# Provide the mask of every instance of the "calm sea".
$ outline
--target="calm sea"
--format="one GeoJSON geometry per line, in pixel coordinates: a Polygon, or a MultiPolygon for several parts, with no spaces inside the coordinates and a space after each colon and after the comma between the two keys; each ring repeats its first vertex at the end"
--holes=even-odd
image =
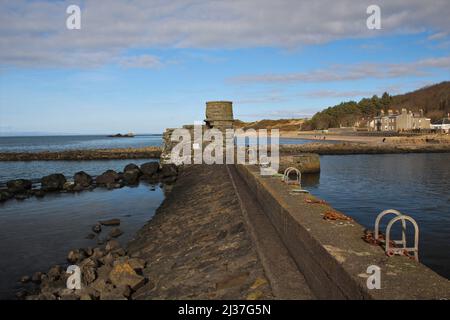
{"type": "MultiPolygon", "coordinates": [[[[56,264],[65,264],[67,253],[71,250],[77,248],[96,247],[96,240],[90,240],[85,238],[87,234],[91,232],[91,228],[97,221],[112,218],[118,218],[122,221],[120,227],[125,233],[117,239],[124,245],[133,237],[137,230],[153,217],[155,211],[164,198],[163,190],[158,186],[141,184],[137,187],[117,189],[111,191],[98,188],[91,192],[87,191],[76,194],[50,194],[41,199],[31,198],[21,202],[13,200],[0,204],[0,270],[0,299],[14,298],[15,293],[22,287],[18,281],[23,275],[30,275],[37,271],[45,272],[52,266],[56,264]]],[[[104,227],[100,237],[105,237],[109,229],[104,227]]]]}
{"type": "Polygon", "coordinates": [[[450,279],[450,153],[441,154],[407,154],[373,155],[321,156],[321,175],[310,176],[303,186],[313,194],[327,201],[335,208],[351,216],[362,225],[373,230],[376,216],[385,209],[396,209],[405,214],[412,216],[418,223],[420,231],[419,246],[419,255],[420,261],[442,275],[450,279]]]}
{"type": "Polygon", "coordinates": [[[114,148],[137,148],[151,146],[160,146],[162,142],[162,135],[158,134],[150,134],[148,135],[137,135],[131,138],[114,138],[103,135],[84,135],[62,136],[36,136],[28,137],[24,136],[16,137],[0,137],[0,152],[29,152],[52,151],[75,150],[114,148]]]}

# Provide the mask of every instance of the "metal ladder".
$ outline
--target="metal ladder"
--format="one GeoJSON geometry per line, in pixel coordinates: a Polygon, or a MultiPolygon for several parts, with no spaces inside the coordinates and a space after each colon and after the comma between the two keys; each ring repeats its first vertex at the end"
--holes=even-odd
{"type": "Polygon", "coordinates": [[[375,221],[375,232],[374,236],[376,241],[381,242],[379,243],[384,244],[385,250],[387,256],[399,255],[403,255],[413,253],[415,261],[419,261],[418,252],[419,232],[419,228],[417,223],[412,217],[403,214],[397,210],[393,209],[389,209],[381,212],[377,217],[375,221]],[[396,215],[389,222],[386,228],[386,239],[380,239],[379,225],[383,217],[389,214],[396,215]],[[392,227],[397,221],[401,221],[402,225],[402,240],[391,240],[390,234],[392,227]],[[414,247],[407,247],[406,234],[406,223],[407,221],[411,222],[414,228],[414,247]],[[396,245],[401,245],[401,247],[395,247],[391,246],[391,241],[396,245]]]}
{"type": "Polygon", "coordinates": [[[301,172],[296,168],[292,167],[288,167],[284,172],[282,180],[284,182],[287,184],[295,184],[301,186],[301,172]],[[289,177],[291,173],[295,173],[296,174],[296,178],[294,179],[290,179],[290,177],[289,177]]]}
{"type": "Polygon", "coordinates": [[[282,179],[283,182],[289,185],[298,185],[299,187],[300,188],[293,189],[291,190],[291,194],[302,193],[309,193],[309,191],[302,189],[301,184],[301,172],[296,168],[292,167],[288,167],[284,172],[282,179]],[[295,173],[296,177],[293,179],[290,178],[291,173],[295,173]]]}

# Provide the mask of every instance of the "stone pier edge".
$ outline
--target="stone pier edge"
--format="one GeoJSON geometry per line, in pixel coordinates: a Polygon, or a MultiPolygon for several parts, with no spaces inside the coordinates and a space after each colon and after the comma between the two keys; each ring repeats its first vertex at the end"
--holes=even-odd
{"type": "MultiPolygon", "coordinates": [[[[331,210],[336,211],[326,204],[312,204],[304,202],[307,198],[315,199],[312,195],[295,194],[289,191],[292,187],[283,183],[279,177],[260,177],[259,170],[256,166],[236,165],[238,174],[242,177],[278,233],[316,297],[320,299],[450,299],[450,281],[440,276],[424,265],[416,262],[407,257],[387,257],[381,247],[368,244],[362,240],[364,228],[356,222],[329,221],[323,219],[324,213],[331,210]],[[381,289],[367,289],[367,267],[371,265],[378,265],[381,269],[381,289]]],[[[374,211],[373,216],[374,220],[378,213],[374,211]]]]}

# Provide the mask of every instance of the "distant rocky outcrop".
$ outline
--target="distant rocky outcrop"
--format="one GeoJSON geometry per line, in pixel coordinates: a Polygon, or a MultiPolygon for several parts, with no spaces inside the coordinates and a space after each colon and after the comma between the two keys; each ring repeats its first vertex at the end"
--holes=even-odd
{"type": "Polygon", "coordinates": [[[110,189],[122,188],[127,185],[137,185],[141,180],[153,183],[162,182],[168,185],[176,181],[178,173],[178,167],[173,164],[160,164],[157,162],[146,162],[139,167],[135,164],[131,163],[126,166],[122,172],[117,172],[113,170],[108,170],[95,178],[83,171],[75,173],[72,181],[68,181],[64,175],[60,173],[51,174],[46,176],[39,180],[41,183],[41,188],[33,188],[33,181],[25,179],[19,179],[11,180],[6,183],[6,188],[0,188],[0,203],[10,199],[24,200],[32,196],[43,197],[50,192],[79,192],[85,190],[91,190],[97,187],[104,187],[110,189]]]}

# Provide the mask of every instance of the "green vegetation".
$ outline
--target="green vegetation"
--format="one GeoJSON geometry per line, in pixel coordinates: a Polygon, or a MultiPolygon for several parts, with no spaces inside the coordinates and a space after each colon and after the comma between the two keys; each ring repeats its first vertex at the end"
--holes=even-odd
{"type": "Polygon", "coordinates": [[[364,98],[357,102],[353,101],[343,102],[315,114],[311,119],[304,122],[301,128],[303,130],[327,129],[334,127],[344,127],[353,126],[359,122],[363,127],[367,120],[375,116],[382,110],[386,111],[390,109],[399,111],[403,108],[417,112],[422,109],[427,117],[431,118],[432,122],[446,117],[450,110],[450,82],[446,81],[441,83],[419,89],[415,91],[400,95],[392,96],[385,92],[381,98],[375,95],[371,98],[364,98]]]}
{"type": "Polygon", "coordinates": [[[371,98],[364,98],[357,102],[353,101],[343,102],[338,105],[333,106],[315,114],[311,119],[306,121],[302,126],[302,130],[327,129],[333,127],[343,127],[354,126],[359,121],[368,119],[377,115],[382,109],[387,110],[392,102],[392,98],[389,94],[385,92],[380,99],[376,94],[371,98]]]}

